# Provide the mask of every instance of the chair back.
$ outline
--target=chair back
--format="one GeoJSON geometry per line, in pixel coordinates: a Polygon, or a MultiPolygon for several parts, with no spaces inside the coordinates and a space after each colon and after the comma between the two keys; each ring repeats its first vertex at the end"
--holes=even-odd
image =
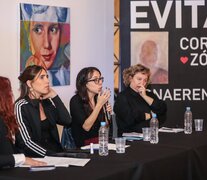
{"type": "Polygon", "coordinates": [[[76,147],[74,140],[72,136],[71,128],[65,127],[64,126],[62,134],[61,143],[62,147],[67,150],[68,149],[75,149],[76,147]]]}
{"type": "Polygon", "coordinates": [[[118,137],[118,128],[116,120],[116,116],[114,112],[112,115],[112,137],[113,139],[117,137],[118,137]]]}

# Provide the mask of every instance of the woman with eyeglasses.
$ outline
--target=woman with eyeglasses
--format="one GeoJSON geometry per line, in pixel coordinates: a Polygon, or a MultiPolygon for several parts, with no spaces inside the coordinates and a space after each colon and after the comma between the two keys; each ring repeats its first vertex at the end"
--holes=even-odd
{"type": "Polygon", "coordinates": [[[81,70],[78,74],[76,80],[76,95],[73,96],[70,101],[70,111],[72,118],[72,134],[75,141],[76,146],[79,147],[90,144],[91,142],[98,143],[98,132],[100,125],[100,121],[107,121],[104,111],[111,113],[112,109],[110,104],[108,103],[110,96],[110,90],[108,89],[102,90],[102,86],[104,78],[101,76],[101,72],[95,67],[86,67],[81,70]]]}
{"type": "Polygon", "coordinates": [[[116,115],[116,119],[118,127],[118,133],[120,136],[124,132],[142,132],[142,127],[148,127],[150,121],[152,112],[157,114],[160,125],[165,121],[166,117],[166,112],[167,110],[166,103],[158,98],[151,90],[147,89],[150,81],[150,69],[140,64],[138,64],[127,68],[123,72],[123,78],[126,89],[119,93],[116,99],[114,106],[114,111],[116,115]]]}

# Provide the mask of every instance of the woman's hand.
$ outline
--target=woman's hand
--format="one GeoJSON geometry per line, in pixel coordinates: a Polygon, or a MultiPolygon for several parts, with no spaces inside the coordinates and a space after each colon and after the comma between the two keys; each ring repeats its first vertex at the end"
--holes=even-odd
{"type": "Polygon", "coordinates": [[[152,105],[152,104],[154,100],[154,99],[149,96],[146,94],[146,90],[145,86],[140,86],[139,91],[140,96],[150,105],[152,105]]]}
{"type": "Polygon", "coordinates": [[[58,94],[50,87],[49,88],[49,92],[48,93],[43,95],[42,98],[42,99],[53,98],[58,94]]]}
{"type": "Polygon", "coordinates": [[[25,161],[24,165],[37,166],[42,166],[47,165],[47,163],[42,161],[38,161],[31,158],[25,157],[25,161]]]}
{"type": "Polygon", "coordinates": [[[140,86],[139,90],[138,90],[140,95],[143,97],[144,96],[146,96],[146,90],[145,86],[140,86]]]}
{"type": "MultiPolygon", "coordinates": [[[[89,116],[85,121],[83,125],[82,126],[83,129],[88,132],[89,130],[90,132],[90,130],[97,118],[101,109],[106,104],[107,107],[107,103],[110,97],[110,89],[106,89],[101,93],[99,93],[97,98],[97,102],[92,112],[89,116]]],[[[112,109],[109,104],[108,108],[109,110],[112,109]]]]}
{"type": "Polygon", "coordinates": [[[110,89],[105,89],[103,92],[98,94],[97,103],[98,104],[102,107],[109,99],[110,97],[110,89]]]}
{"type": "Polygon", "coordinates": [[[147,113],[145,113],[145,120],[147,120],[151,119],[151,114],[147,113]]]}

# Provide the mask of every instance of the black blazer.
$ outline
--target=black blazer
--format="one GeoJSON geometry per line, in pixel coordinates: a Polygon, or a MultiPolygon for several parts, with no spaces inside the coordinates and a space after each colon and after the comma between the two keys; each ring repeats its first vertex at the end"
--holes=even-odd
{"type": "Polygon", "coordinates": [[[13,167],[15,165],[15,161],[13,156],[11,155],[14,154],[14,149],[11,141],[6,137],[7,135],[7,128],[3,121],[1,117],[0,118],[0,168],[5,167],[13,167]]]}

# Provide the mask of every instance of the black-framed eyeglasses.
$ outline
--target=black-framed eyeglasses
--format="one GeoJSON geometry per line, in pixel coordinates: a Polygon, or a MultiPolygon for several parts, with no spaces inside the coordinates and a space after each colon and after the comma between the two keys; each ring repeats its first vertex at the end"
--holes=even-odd
{"type": "Polygon", "coordinates": [[[102,84],[104,80],[104,77],[99,77],[101,78],[98,78],[87,80],[87,82],[91,82],[92,80],[95,84],[99,84],[101,80],[102,84]]]}

